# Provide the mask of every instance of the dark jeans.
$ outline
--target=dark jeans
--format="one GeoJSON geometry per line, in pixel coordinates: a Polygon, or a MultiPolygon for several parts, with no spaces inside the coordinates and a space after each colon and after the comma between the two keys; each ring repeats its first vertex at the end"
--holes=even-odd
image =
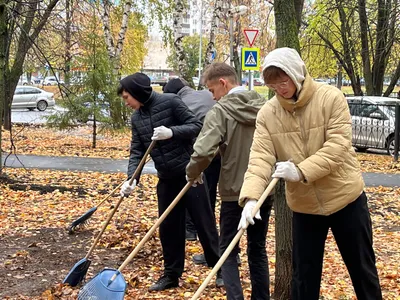
{"type": "MultiPolygon", "coordinates": [[[[247,232],[247,251],[252,289],[251,299],[258,300],[270,299],[269,288],[269,272],[267,255],[266,250],[266,237],[268,229],[269,218],[272,206],[272,198],[268,197],[261,208],[260,212],[262,220],[255,219],[255,224],[248,227],[247,232]]],[[[221,203],[220,220],[220,254],[222,255],[233,239],[237,232],[237,228],[241,217],[242,207],[239,206],[237,201],[231,202],[224,201],[221,203]]],[[[227,294],[227,300],[244,300],[236,256],[239,250],[238,243],[228,257],[222,266],[222,274],[227,294]]]]}
{"type": "MultiPolygon", "coordinates": [[[[184,270],[185,248],[185,219],[186,209],[190,212],[197,229],[200,242],[204,250],[206,260],[209,266],[213,267],[217,262],[219,258],[218,247],[218,234],[214,215],[211,208],[205,186],[199,184],[196,188],[191,187],[173,209],[166,218],[160,225],[160,239],[162,244],[164,260],[164,274],[174,278],[179,278],[184,270]]],[[[187,183],[184,175],[166,179],[160,177],[157,188],[159,216],[163,213],[187,183]]]]}
{"type": "MultiPolygon", "coordinates": [[[[221,158],[218,154],[204,172],[205,181],[204,183],[208,189],[209,198],[212,210],[215,215],[216,197],[217,193],[217,189],[219,178],[221,166],[221,158]]],[[[196,228],[191,218],[190,213],[186,213],[186,229],[191,232],[196,233],[196,228]]]]}
{"type": "Polygon", "coordinates": [[[294,300],[319,300],[321,276],[323,263],[324,248],[329,228],[331,229],[343,259],[349,272],[358,300],[378,300],[382,299],[381,291],[375,263],[375,257],[373,247],[371,221],[367,203],[367,198],[364,191],[356,200],[337,212],[329,216],[312,215],[293,212],[293,267],[292,296],[294,300]]]}

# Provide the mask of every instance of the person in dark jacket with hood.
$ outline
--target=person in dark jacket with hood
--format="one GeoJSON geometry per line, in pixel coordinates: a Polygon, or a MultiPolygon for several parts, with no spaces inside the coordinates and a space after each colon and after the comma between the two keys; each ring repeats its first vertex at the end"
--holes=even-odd
{"type": "MultiPolygon", "coordinates": [[[[176,94],[181,97],[182,100],[201,122],[203,122],[206,115],[216,102],[213,98],[213,95],[207,90],[201,90],[197,91],[190,87],[184,79],[179,78],[175,78],[168,81],[168,82],[163,88],[164,93],[171,93],[176,94]]],[[[215,215],[215,208],[217,191],[221,162],[220,155],[218,154],[204,173],[209,193],[209,199],[214,213],[215,215]]],[[[196,240],[196,229],[191,219],[190,214],[187,214],[186,223],[186,240],[196,240]]],[[[205,264],[206,262],[203,254],[193,256],[193,258],[195,263],[201,264],[205,264]]]]}
{"type": "MultiPolygon", "coordinates": [[[[142,73],[136,73],[121,80],[118,92],[128,106],[135,110],[131,117],[132,138],[128,170],[128,179],[121,188],[121,195],[128,196],[139,181],[140,174],[129,186],[129,181],[152,140],[158,140],[150,154],[157,170],[159,179],[157,186],[158,207],[159,215],[163,213],[186,184],[185,173],[185,167],[189,161],[192,151],[193,139],[199,134],[202,124],[181,100],[178,96],[171,94],[159,94],[153,91],[150,85],[150,78],[142,73]]],[[[184,268],[185,252],[185,210],[190,211],[197,229],[200,241],[205,252],[207,263],[213,267],[219,259],[218,248],[218,234],[213,213],[206,197],[206,190],[202,184],[188,191],[161,224],[159,229],[164,259],[164,273],[154,285],[150,286],[149,291],[158,291],[170,288],[177,287],[184,268]]]]}
{"type": "MultiPolygon", "coordinates": [[[[249,155],[255,129],[255,123],[258,112],[267,101],[254,91],[248,91],[239,84],[235,69],[224,63],[213,63],[205,71],[203,75],[205,83],[217,102],[207,114],[204,121],[202,129],[194,145],[194,151],[191,157],[190,162],[186,168],[187,180],[196,180],[212,161],[215,151],[219,148],[221,155],[221,170],[219,182],[219,192],[222,201],[220,211],[220,255],[224,252],[236,234],[241,215],[242,209],[238,202],[245,172],[247,168],[249,155]]],[[[255,220],[255,224],[247,229],[247,249],[252,289],[251,299],[263,300],[270,299],[269,288],[269,273],[266,249],[266,236],[268,229],[268,223],[272,205],[272,199],[270,195],[261,208],[259,218],[255,220]]],[[[236,256],[239,248],[237,244],[222,266],[222,275],[229,300],[236,299],[244,299],[236,256]]]]}

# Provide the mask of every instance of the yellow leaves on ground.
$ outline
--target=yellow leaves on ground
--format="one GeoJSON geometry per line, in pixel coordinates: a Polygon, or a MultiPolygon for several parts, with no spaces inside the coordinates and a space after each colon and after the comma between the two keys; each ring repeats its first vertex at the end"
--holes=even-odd
{"type": "MultiPolygon", "coordinates": [[[[7,169],[8,178],[27,184],[31,188],[24,190],[15,190],[12,182],[1,184],[0,214],[7,217],[0,220],[0,236],[13,238],[15,245],[1,244],[8,254],[2,261],[4,275],[9,282],[26,282],[29,278],[29,285],[26,290],[2,295],[13,297],[12,299],[75,299],[79,289],[64,286],[60,283],[73,265],[85,255],[102,224],[109,214],[111,205],[118,200],[118,193],[96,211],[85,228],[80,228],[74,236],[67,236],[65,229],[72,221],[97,204],[116,186],[124,179],[125,174],[115,174],[60,172],[39,170],[7,169]],[[54,263],[47,266],[45,270],[40,269],[42,263],[54,256],[54,263]],[[19,243],[19,239],[29,239],[24,247],[19,243]],[[38,239],[44,232],[50,235],[42,240],[38,239]],[[50,187],[63,187],[68,189],[62,191],[50,187]],[[40,190],[40,182],[45,183],[40,190]]],[[[105,267],[116,268],[129,254],[153,225],[158,217],[155,187],[158,179],[151,175],[143,175],[140,184],[133,194],[123,202],[91,258],[92,262],[87,278],[92,278],[105,267]]],[[[370,210],[372,216],[377,266],[385,300],[398,300],[400,295],[400,253],[398,246],[400,239],[400,189],[378,187],[367,189],[370,210]]],[[[157,231],[140,251],[129,266],[122,272],[128,284],[126,299],[189,299],[205,279],[211,269],[193,264],[191,259],[193,254],[202,253],[200,242],[187,242],[185,268],[179,288],[161,292],[147,292],[148,288],[163,272],[162,251],[157,231]]],[[[351,281],[336,245],[333,237],[330,232],[326,244],[321,289],[324,299],[355,299],[351,281]]],[[[275,269],[275,221],[273,213],[270,221],[267,250],[269,257],[271,280],[271,292],[273,292],[275,269]]],[[[251,291],[246,252],[246,239],[242,238],[240,243],[242,264],[240,268],[245,298],[249,300],[251,291]]],[[[203,294],[202,299],[225,299],[225,290],[216,288],[214,278],[203,294]]],[[[217,206],[217,219],[219,215],[219,206],[217,206]]]]}

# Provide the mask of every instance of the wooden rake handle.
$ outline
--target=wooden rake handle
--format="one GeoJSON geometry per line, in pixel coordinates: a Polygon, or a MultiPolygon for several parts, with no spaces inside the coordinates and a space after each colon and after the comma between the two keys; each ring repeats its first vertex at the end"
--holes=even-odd
{"type": "MultiPolygon", "coordinates": [[[[194,300],[198,299],[213,277],[218,271],[221,267],[240,239],[246,230],[241,228],[237,233],[225,251],[211,271],[207,277],[190,300],[194,300]]],[[[252,212],[253,219],[255,215],[258,210],[259,210],[274,187],[279,180],[279,178],[273,178],[262,195],[261,196],[252,212]]]]}
{"type": "Polygon", "coordinates": [[[142,247],[152,235],[176,205],[181,199],[184,195],[191,187],[193,183],[193,181],[189,181],[171,203],[143,238],[118,269],[118,273],[117,271],[111,279],[110,282],[114,280],[118,274],[119,273],[126,267],[137,254],[142,247]]]}
{"type": "MultiPolygon", "coordinates": [[[[111,191],[109,195],[104,198],[97,206],[98,209],[105,201],[106,201],[119,189],[120,189],[124,182],[121,182],[120,184],[111,191]]],[[[144,164],[146,164],[152,159],[149,156],[147,156],[144,164]]],[[[134,178],[133,175],[132,178],[134,178]]],[[[132,184],[131,182],[130,184],[132,184]]]]}
{"type": "MultiPolygon", "coordinates": [[[[110,221],[125,197],[126,196],[121,196],[119,200],[116,204],[112,211],[110,213],[107,219],[103,225],[101,230],[96,237],[96,238],[88,252],[85,257],[87,259],[93,251],[101,236],[104,232],[110,221]]],[[[151,151],[154,147],[156,143],[156,141],[152,141],[145,153],[139,164],[136,169],[129,182],[130,186],[135,178],[138,174],[139,174],[143,167],[146,162],[147,158],[151,151]]],[[[118,188],[119,187],[117,187],[113,192],[118,188]]]]}

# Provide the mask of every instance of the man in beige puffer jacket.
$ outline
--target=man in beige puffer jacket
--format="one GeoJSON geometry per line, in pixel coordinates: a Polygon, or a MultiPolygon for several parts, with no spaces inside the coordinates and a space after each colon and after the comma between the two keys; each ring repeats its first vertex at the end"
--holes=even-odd
{"type": "Polygon", "coordinates": [[[263,67],[264,80],[269,88],[274,90],[276,95],[262,107],[257,116],[256,129],[250,155],[249,162],[239,200],[240,205],[244,205],[240,227],[246,228],[247,222],[254,221],[245,206],[255,199],[259,199],[272,177],[284,178],[286,182],[286,197],[288,205],[293,212],[293,265],[292,300],[315,300],[319,299],[325,240],[329,229],[331,229],[351,277],[358,300],[377,300],[382,299],[372,243],[372,228],[362,176],[356,156],[351,143],[352,137],[351,118],[346,100],[341,91],[332,86],[315,82],[308,74],[303,61],[294,49],[280,48],[269,53],[265,59],[263,67]],[[276,171],[270,175],[276,162],[276,171]]]}

